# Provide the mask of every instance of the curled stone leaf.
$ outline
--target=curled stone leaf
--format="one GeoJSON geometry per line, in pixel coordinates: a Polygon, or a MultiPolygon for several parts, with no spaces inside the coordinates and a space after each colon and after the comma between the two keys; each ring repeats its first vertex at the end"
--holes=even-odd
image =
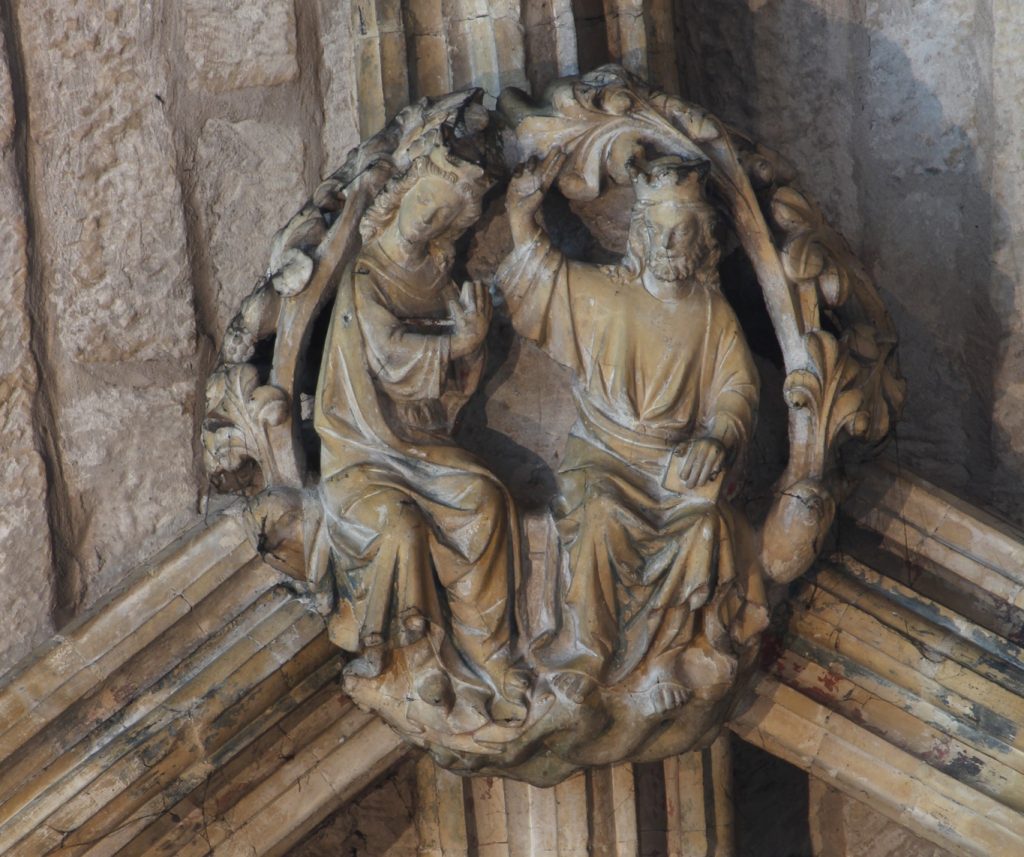
{"type": "Polygon", "coordinates": [[[276,469],[272,449],[267,438],[267,428],[285,423],[289,415],[289,397],[286,392],[272,385],[259,385],[259,372],[254,366],[244,363],[220,366],[211,376],[207,385],[208,410],[203,429],[204,458],[210,471],[236,471],[247,460],[253,460],[263,471],[265,477],[276,469]]]}
{"type": "Polygon", "coordinates": [[[300,293],[309,283],[314,271],[314,262],[308,255],[300,250],[294,248],[284,251],[280,258],[281,266],[271,277],[271,283],[276,292],[285,297],[292,297],[300,293]]]}

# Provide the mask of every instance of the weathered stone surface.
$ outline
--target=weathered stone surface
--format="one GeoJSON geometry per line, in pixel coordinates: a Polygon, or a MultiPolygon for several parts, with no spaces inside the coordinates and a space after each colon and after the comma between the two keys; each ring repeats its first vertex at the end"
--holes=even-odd
{"type": "Polygon", "coordinates": [[[1024,76],[1021,72],[1020,54],[1024,31],[1024,16],[1019,5],[1011,0],[997,0],[992,5],[994,42],[992,51],[993,127],[995,142],[990,169],[998,179],[994,184],[992,197],[993,225],[994,302],[997,315],[1004,320],[1006,335],[1002,343],[993,385],[996,391],[993,418],[993,441],[997,470],[993,501],[1019,521],[1024,520],[1024,500],[1020,488],[1024,473],[1024,444],[1021,439],[1024,422],[1024,260],[1021,255],[1024,244],[1024,76]]]}
{"type": "MultiPolygon", "coordinates": [[[[0,625],[0,674],[53,631],[50,616],[52,578],[50,534],[47,518],[47,490],[45,469],[37,445],[32,421],[33,399],[37,392],[37,373],[30,347],[30,324],[26,296],[27,275],[26,234],[21,193],[11,154],[0,155],[0,273],[0,370],[0,493],[0,602],[3,621],[0,625]]],[[[13,115],[9,91],[0,80],[0,117],[13,115]]],[[[7,67],[0,42],[0,70],[7,67]]],[[[0,124],[0,152],[5,132],[0,124]]]]}
{"type": "Polygon", "coordinates": [[[811,776],[809,796],[809,819],[814,857],[948,857],[950,852],[919,837],[867,806],[853,799],[811,776]]]}
{"type": "Polygon", "coordinates": [[[33,186],[34,208],[38,213],[38,259],[55,317],[54,331],[66,358],[84,362],[180,358],[194,351],[194,331],[180,190],[175,176],[171,132],[160,98],[167,82],[153,53],[151,7],[123,1],[83,7],[58,0],[19,5],[19,21],[28,90],[31,156],[36,169],[33,186]]]}
{"type": "Polygon", "coordinates": [[[4,108],[0,112],[0,150],[7,148],[11,141],[15,123],[15,114],[8,57],[4,40],[0,37],[0,107],[4,108]]]}
{"type": "Polygon", "coordinates": [[[221,91],[257,86],[271,86],[293,80],[298,76],[294,4],[288,0],[188,0],[185,4],[186,25],[185,53],[192,66],[191,83],[212,91],[221,91]]]}
{"type": "Polygon", "coordinates": [[[196,515],[196,485],[193,468],[192,415],[195,404],[195,386],[189,381],[170,382],[163,377],[136,383],[93,383],[91,389],[65,391],[57,419],[60,450],[72,512],[76,515],[75,550],[86,592],[86,604],[92,604],[116,584],[127,570],[171,541],[196,515]]]}
{"type": "Polygon", "coordinates": [[[321,26],[321,84],[324,94],[322,144],[324,156],[324,173],[329,172],[341,166],[348,152],[360,142],[355,59],[352,30],[352,13],[347,4],[336,3],[331,0],[320,0],[321,26]]]}
{"type": "Polygon", "coordinates": [[[901,361],[911,389],[901,447],[907,463],[942,483],[964,488],[977,498],[992,478],[989,427],[993,402],[992,369],[998,337],[992,305],[991,204],[981,148],[993,143],[986,122],[983,46],[991,37],[976,5],[958,0],[929,0],[915,4],[868,2],[863,34],[868,46],[863,93],[865,105],[856,137],[865,260],[885,290],[902,336],[901,361]]]}
{"type": "Polygon", "coordinates": [[[327,820],[302,843],[291,851],[289,857],[334,857],[347,854],[372,855],[382,857],[416,857],[418,843],[413,822],[415,783],[415,760],[410,760],[327,820]]]}
{"type": "Polygon", "coordinates": [[[219,336],[266,269],[272,237],[304,202],[306,195],[303,182],[304,141],[299,129],[254,119],[233,123],[220,119],[211,119],[204,125],[197,147],[198,196],[201,201],[201,214],[214,281],[215,329],[219,336]]]}
{"type": "Polygon", "coordinates": [[[695,49],[682,52],[683,93],[800,165],[802,186],[813,195],[836,226],[851,239],[857,238],[859,227],[854,156],[851,145],[853,119],[857,106],[855,47],[851,19],[858,4],[851,0],[785,0],[768,4],[754,0],[738,0],[724,4],[709,0],[683,0],[676,18],[687,40],[695,49]]]}
{"type": "Polygon", "coordinates": [[[1024,393],[1017,386],[1023,371],[1018,262],[1024,242],[1024,149],[1020,142],[1024,114],[1019,49],[1024,12],[1018,3],[996,2],[990,11],[969,0],[906,2],[835,0],[736,0],[726,3],[685,0],[676,11],[683,38],[684,91],[798,164],[804,187],[818,199],[881,286],[900,332],[902,366],[910,393],[899,439],[902,461],[942,485],[1021,519],[1019,486],[1024,460],[1019,442],[1024,393]]]}

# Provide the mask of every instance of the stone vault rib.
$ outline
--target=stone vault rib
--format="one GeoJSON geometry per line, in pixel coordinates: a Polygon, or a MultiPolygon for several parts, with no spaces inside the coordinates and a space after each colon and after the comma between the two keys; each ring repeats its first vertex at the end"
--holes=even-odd
{"type": "MultiPolygon", "coordinates": [[[[233,516],[220,516],[135,572],[122,590],[37,652],[4,680],[0,693],[0,853],[21,855],[282,854],[409,751],[381,721],[356,710],[337,688],[339,660],[327,642],[316,606],[297,595],[291,580],[264,563],[233,516]]],[[[1006,630],[1019,626],[1020,610],[1012,604],[1021,546],[1015,534],[920,481],[876,467],[848,507],[839,552],[803,583],[779,653],[730,727],[740,736],[788,760],[956,854],[1011,855],[1024,848],[1024,741],[1018,731],[1024,715],[1024,657],[1006,630]]],[[[706,752],[659,764],[665,794],[646,791],[643,765],[589,772],[548,791],[487,778],[464,780],[421,761],[421,789],[439,797],[434,815],[421,811],[417,826],[425,849],[440,855],[460,853],[463,839],[497,854],[575,853],[583,829],[591,845],[633,855],[652,828],[643,818],[652,800],[663,801],[661,829],[671,853],[685,853],[685,843],[726,849],[732,827],[724,759],[706,752]],[[554,843],[528,832],[548,828],[567,833],[554,843]],[[523,820],[555,821],[530,828],[523,820]]]]}
{"type": "Polygon", "coordinates": [[[14,670],[0,688],[0,853],[21,855],[196,854],[248,852],[254,842],[261,854],[282,854],[320,821],[403,755],[406,750],[382,723],[354,709],[337,688],[339,662],[323,631],[323,621],[312,605],[297,597],[287,578],[264,563],[233,518],[226,516],[191,534],[132,575],[121,590],[14,670]]]}
{"type": "Polygon", "coordinates": [[[781,647],[749,703],[729,724],[738,735],[798,766],[942,847],[962,855],[1016,855],[1024,850],[1024,673],[1024,653],[1012,636],[1021,628],[1022,543],[1018,533],[921,481],[882,466],[872,470],[858,494],[848,503],[838,552],[803,581],[781,647]]]}

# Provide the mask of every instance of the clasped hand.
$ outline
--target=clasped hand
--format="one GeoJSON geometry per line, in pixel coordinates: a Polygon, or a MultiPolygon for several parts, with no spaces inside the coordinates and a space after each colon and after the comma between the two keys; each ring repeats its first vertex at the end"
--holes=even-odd
{"type": "Polygon", "coordinates": [[[486,338],[493,312],[493,306],[486,286],[478,281],[465,281],[458,300],[449,301],[448,306],[453,322],[450,349],[451,356],[457,358],[466,356],[476,351],[486,338]]]}

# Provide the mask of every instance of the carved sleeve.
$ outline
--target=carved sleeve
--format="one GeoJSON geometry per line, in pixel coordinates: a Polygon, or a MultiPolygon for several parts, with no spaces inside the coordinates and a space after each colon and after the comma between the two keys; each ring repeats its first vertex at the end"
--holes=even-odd
{"type": "Polygon", "coordinates": [[[450,340],[448,336],[423,334],[408,331],[402,321],[391,312],[378,286],[366,275],[355,278],[355,307],[366,348],[367,361],[370,371],[391,397],[401,400],[439,399],[443,392],[450,359],[450,340]]]}
{"type": "Polygon", "coordinates": [[[715,311],[710,314],[711,321],[707,330],[707,351],[705,355],[705,378],[709,379],[704,398],[704,422],[707,434],[722,441],[733,456],[738,453],[748,444],[754,428],[759,394],[759,376],[738,321],[731,309],[720,296],[715,296],[712,305],[715,311]]]}
{"type": "Polygon", "coordinates": [[[577,333],[572,291],[572,269],[574,265],[541,233],[532,243],[519,247],[504,260],[497,273],[498,280],[508,305],[513,326],[518,334],[536,343],[557,362],[577,372],[583,372],[582,361],[577,333]]]}

